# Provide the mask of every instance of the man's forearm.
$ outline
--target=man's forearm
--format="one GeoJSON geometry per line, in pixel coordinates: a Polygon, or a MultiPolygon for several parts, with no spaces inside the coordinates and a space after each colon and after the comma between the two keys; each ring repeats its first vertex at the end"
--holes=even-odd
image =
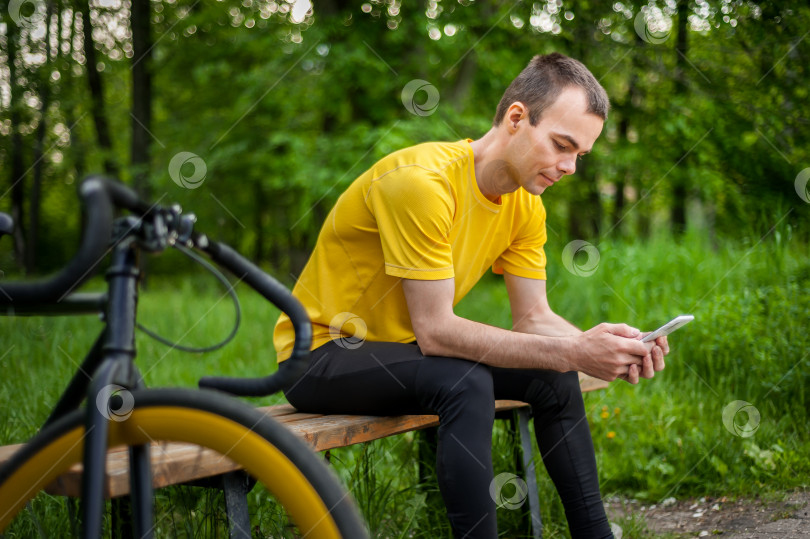
{"type": "MultiPolygon", "coordinates": [[[[455,357],[472,360],[496,367],[544,369],[565,372],[569,370],[569,359],[572,348],[571,339],[533,334],[529,332],[511,331],[483,324],[455,316],[451,320],[432,331],[430,342],[418,342],[423,352],[427,355],[455,357]]],[[[573,335],[576,328],[570,326],[568,335],[573,335]]]]}
{"type": "Polygon", "coordinates": [[[582,331],[565,319],[552,311],[548,311],[548,313],[539,318],[535,318],[531,320],[523,320],[514,325],[513,331],[517,332],[556,337],[575,336],[581,334],[582,331]]]}

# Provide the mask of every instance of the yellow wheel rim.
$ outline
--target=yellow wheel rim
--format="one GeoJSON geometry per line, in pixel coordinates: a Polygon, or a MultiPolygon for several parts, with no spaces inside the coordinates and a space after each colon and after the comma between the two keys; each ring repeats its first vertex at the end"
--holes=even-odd
{"type": "MultiPolygon", "coordinates": [[[[109,423],[108,447],[144,444],[157,440],[192,443],[215,450],[241,465],[276,497],[306,537],[317,538],[340,538],[341,536],[328,508],[304,475],[281,451],[262,437],[239,423],[206,411],[188,408],[167,406],[157,406],[134,410],[126,421],[109,423]]],[[[0,487],[0,532],[4,529],[25,504],[30,499],[75,463],[80,462],[83,448],[84,427],[77,427],[54,440],[16,470],[0,487]]]]}

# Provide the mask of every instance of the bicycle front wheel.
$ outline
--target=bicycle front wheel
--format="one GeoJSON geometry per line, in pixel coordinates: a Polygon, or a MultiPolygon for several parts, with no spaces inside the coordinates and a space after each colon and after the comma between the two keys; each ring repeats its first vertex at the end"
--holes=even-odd
{"type": "MultiPolygon", "coordinates": [[[[240,402],[215,392],[179,389],[132,390],[132,411],[125,420],[109,422],[108,447],[140,445],[155,442],[185,442],[208,448],[228,457],[252,476],[278,501],[303,536],[314,538],[364,538],[368,534],[353,500],[340,484],[332,471],[300,440],[271,418],[240,402]]],[[[75,464],[81,462],[85,432],[83,410],[76,410],[40,432],[0,470],[0,533],[4,530],[29,500],[75,464]]]]}

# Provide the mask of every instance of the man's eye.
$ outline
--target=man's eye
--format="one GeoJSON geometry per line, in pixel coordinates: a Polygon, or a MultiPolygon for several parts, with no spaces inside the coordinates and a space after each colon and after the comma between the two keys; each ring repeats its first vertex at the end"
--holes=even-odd
{"type": "Polygon", "coordinates": [[[559,150],[562,151],[566,151],[567,149],[567,147],[561,144],[556,141],[554,141],[554,143],[559,150]]]}

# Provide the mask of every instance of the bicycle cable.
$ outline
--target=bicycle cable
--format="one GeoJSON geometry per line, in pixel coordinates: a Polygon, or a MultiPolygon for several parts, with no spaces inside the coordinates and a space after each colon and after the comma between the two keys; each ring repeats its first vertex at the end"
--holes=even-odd
{"type": "Polygon", "coordinates": [[[136,327],[157,341],[170,347],[184,352],[197,353],[204,353],[213,351],[223,347],[227,344],[235,337],[241,322],[241,309],[238,297],[235,292],[233,287],[226,277],[213,265],[199,255],[187,248],[177,244],[173,244],[175,248],[196,262],[201,265],[222,283],[226,286],[227,292],[231,297],[234,303],[236,319],[234,326],[228,336],[220,342],[214,345],[205,347],[188,347],[169,340],[148,329],[138,322],[136,322],[136,327]]]}

